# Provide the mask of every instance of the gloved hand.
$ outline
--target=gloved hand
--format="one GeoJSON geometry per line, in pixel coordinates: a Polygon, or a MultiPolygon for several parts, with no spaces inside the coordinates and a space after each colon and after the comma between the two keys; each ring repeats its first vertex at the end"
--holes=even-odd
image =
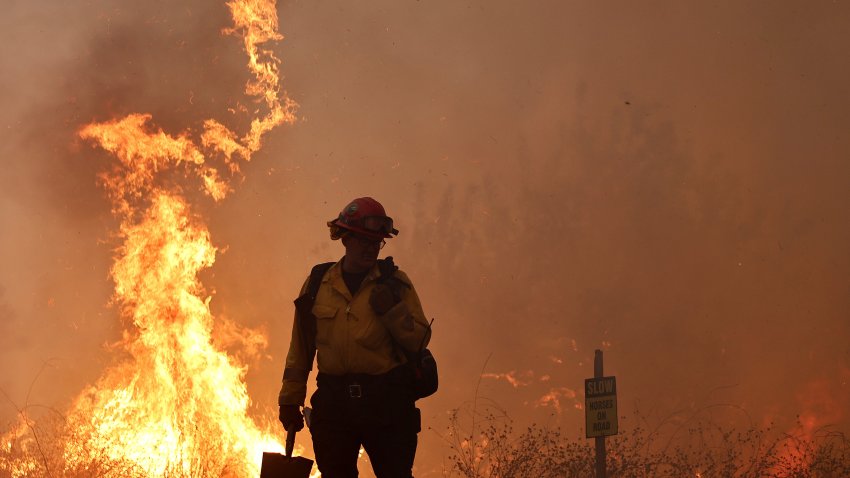
{"type": "Polygon", "coordinates": [[[303,429],[304,425],[303,415],[298,405],[280,405],[279,419],[285,430],[297,432],[303,429]],[[291,430],[292,426],[295,428],[291,430]]]}
{"type": "Polygon", "coordinates": [[[381,316],[383,315],[401,301],[400,295],[394,287],[384,284],[377,284],[372,290],[370,295],[369,302],[375,313],[381,316]]]}

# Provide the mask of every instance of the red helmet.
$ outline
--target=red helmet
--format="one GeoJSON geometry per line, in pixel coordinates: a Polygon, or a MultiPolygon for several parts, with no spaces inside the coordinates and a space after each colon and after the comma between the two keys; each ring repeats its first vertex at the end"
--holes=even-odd
{"type": "Polygon", "coordinates": [[[343,229],[376,239],[390,238],[398,234],[398,230],[393,227],[393,219],[387,216],[383,207],[379,202],[370,197],[361,197],[353,200],[342,210],[337,218],[331,220],[327,224],[331,229],[331,238],[338,239],[340,234],[335,233],[335,229],[343,229]]]}

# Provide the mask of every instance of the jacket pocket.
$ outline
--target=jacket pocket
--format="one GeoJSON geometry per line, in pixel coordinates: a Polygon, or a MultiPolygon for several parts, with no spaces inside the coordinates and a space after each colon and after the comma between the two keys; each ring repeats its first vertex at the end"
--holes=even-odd
{"type": "Polygon", "coordinates": [[[317,304],[312,308],[312,312],[316,319],[316,343],[329,344],[333,333],[334,319],[339,308],[317,304]]]}
{"type": "Polygon", "coordinates": [[[385,327],[374,317],[366,316],[357,320],[360,322],[360,328],[355,336],[355,342],[367,349],[372,350],[376,350],[389,340],[389,334],[385,327]]]}

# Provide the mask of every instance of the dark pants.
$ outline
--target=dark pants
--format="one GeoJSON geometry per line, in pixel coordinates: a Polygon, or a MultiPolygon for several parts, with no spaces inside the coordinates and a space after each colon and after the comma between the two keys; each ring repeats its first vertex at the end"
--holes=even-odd
{"type": "Polygon", "coordinates": [[[417,435],[420,430],[420,414],[414,403],[410,388],[401,381],[395,380],[392,374],[378,376],[349,376],[341,377],[319,374],[317,390],[311,398],[312,411],[310,429],[316,461],[323,478],[354,478],[358,476],[357,465],[358,453],[362,445],[368,455],[377,478],[412,478],[412,469],[417,443],[417,435]]]}

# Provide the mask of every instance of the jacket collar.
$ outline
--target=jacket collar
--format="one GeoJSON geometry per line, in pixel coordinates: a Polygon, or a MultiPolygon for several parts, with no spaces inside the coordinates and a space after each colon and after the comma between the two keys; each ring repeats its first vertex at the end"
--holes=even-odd
{"type": "MultiPolygon", "coordinates": [[[[353,297],[347,287],[342,276],[342,258],[333,265],[323,279],[323,283],[328,281],[332,287],[350,301],[353,297]]],[[[366,275],[363,281],[363,284],[376,279],[380,276],[380,271],[377,262],[376,262],[366,275]]],[[[362,290],[363,285],[361,285],[362,290]]]]}

